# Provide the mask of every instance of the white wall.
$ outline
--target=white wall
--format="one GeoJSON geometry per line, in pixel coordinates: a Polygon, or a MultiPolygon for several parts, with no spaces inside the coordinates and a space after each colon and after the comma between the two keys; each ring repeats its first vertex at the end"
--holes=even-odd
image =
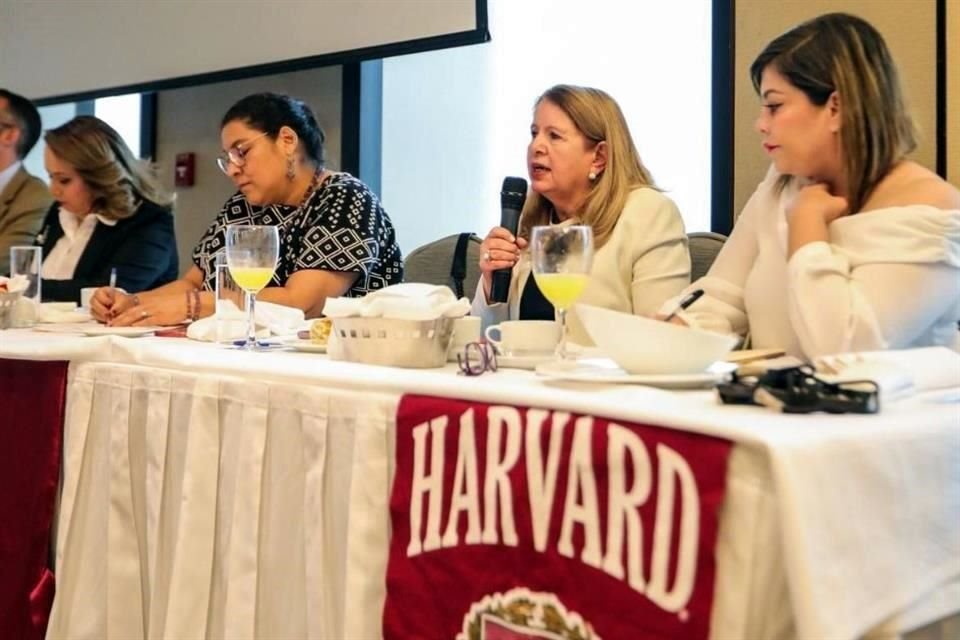
{"type": "Polygon", "coordinates": [[[221,208],[225,200],[235,191],[232,183],[217,167],[215,158],[220,151],[220,120],[230,106],[244,96],[261,91],[269,91],[288,94],[303,100],[313,108],[326,135],[328,167],[339,168],[341,143],[340,127],[341,117],[341,68],[337,66],[162,92],[158,93],[156,162],[165,188],[172,189],[175,157],[178,153],[191,152],[196,154],[195,186],[178,189],[175,208],[177,241],[182,274],[190,267],[192,249],[221,208]]]}
{"type": "Polygon", "coordinates": [[[711,132],[711,4],[703,0],[677,0],[667,3],[614,0],[528,0],[488,0],[492,43],[384,60],[382,199],[396,226],[404,254],[426,242],[451,233],[471,230],[483,235],[499,221],[499,189],[504,175],[526,176],[525,153],[534,99],[548,87],[561,82],[594,86],[610,93],[622,107],[642,158],[659,184],[679,206],[689,231],[710,228],[711,132]]]}
{"type": "Polygon", "coordinates": [[[769,159],[762,149],[760,139],[754,128],[760,102],[749,79],[749,66],[770,40],[787,30],[818,15],[833,11],[849,12],[868,20],[884,37],[898,66],[908,104],[918,125],[920,135],[913,159],[931,169],[935,169],[936,147],[936,13],[935,0],[912,0],[908,3],[888,0],[779,0],[777,11],[769,11],[769,0],[736,0],[735,87],[734,139],[735,157],[734,188],[734,216],[738,215],[769,168],[769,159]]]}
{"type": "MultiPolygon", "coordinates": [[[[42,107],[38,109],[41,117],[42,131],[46,131],[61,126],[76,116],[76,103],[67,103],[42,107]]],[[[29,173],[40,178],[49,183],[49,176],[45,169],[43,156],[45,145],[42,133],[40,138],[34,147],[24,160],[24,166],[29,173]]]]}

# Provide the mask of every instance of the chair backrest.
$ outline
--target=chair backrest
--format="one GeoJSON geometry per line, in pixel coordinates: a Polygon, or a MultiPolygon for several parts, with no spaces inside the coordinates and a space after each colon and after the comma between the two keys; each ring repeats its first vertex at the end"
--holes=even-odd
{"type": "Polygon", "coordinates": [[[723,234],[711,232],[693,232],[688,234],[689,248],[691,259],[691,281],[695,281],[707,273],[727,238],[723,234]]]}
{"type": "Polygon", "coordinates": [[[478,267],[481,239],[473,234],[453,234],[419,247],[410,253],[406,258],[404,266],[404,280],[408,282],[420,282],[447,286],[458,294],[457,280],[461,280],[462,294],[472,300],[480,275],[478,267]],[[461,236],[464,237],[463,246],[465,250],[462,255],[463,261],[461,266],[454,263],[461,236]],[[459,266],[462,270],[454,269],[459,266]]]}

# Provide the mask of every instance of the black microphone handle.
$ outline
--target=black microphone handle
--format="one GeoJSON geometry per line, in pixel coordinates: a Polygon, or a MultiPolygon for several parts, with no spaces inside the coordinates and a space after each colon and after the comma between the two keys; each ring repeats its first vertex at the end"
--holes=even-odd
{"type": "Polygon", "coordinates": [[[492,275],[492,280],[490,296],[490,302],[495,303],[503,303],[507,302],[512,271],[509,267],[495,271],[492,275]]]}
{"type": "MultiPolygon", "coordinates": [[[[493,272],[490,294],[490,302],[495,303],[503,303],[507,302],[512,271],[512,268],[505,268],[493,272]]],[[[517,235],[520,214],[520,210],[506,206],[502,208],[501,217],[501,226],[506,229],[515,236],[517,235]]]]}

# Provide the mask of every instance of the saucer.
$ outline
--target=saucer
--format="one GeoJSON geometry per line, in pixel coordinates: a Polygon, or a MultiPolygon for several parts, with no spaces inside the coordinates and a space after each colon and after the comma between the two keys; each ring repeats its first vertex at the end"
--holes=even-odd
{"type": "Polygon", "coordinates": [[[282,345],[301,352],[326,354],[328,345],[315,343],[310,340],[304,340],[297,338],[293,338],[281,341],[282,345]]]}
{"type": "Polygon", "coordinates": [[[604,358],[578,361],[574,363],[558,362],[547,362],[536,367],[537,374],[552,380],[612,384],[633,384],[672,389],[688,389],[707,388],[727,378],[737,368],[733,363],[716,362],[703,372],[682,374],[631,374],[619,367],[611,360],[604,358]]]}
{"type": "Polygon", "coordinates": [[[533,370],[540,366],[549,363],[557,358],[556,354],[551,352],[518,355],[506,354],[496,356],[498,367],[533,370]]]}

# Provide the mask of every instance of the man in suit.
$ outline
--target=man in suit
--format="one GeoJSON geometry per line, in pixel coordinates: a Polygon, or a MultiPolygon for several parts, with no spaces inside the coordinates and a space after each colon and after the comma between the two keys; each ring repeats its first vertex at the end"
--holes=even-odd
{"type": "Polygon", "coordinates": [[[41,119],[35,106],[26,98],[0,88],[0,275],[7,275],[10,269],[9,258],[9,247],[19,245],[33,245],[52,199],[46,185],[23,168],[22,161],[36,143],[41,133],[41,119]]]}

